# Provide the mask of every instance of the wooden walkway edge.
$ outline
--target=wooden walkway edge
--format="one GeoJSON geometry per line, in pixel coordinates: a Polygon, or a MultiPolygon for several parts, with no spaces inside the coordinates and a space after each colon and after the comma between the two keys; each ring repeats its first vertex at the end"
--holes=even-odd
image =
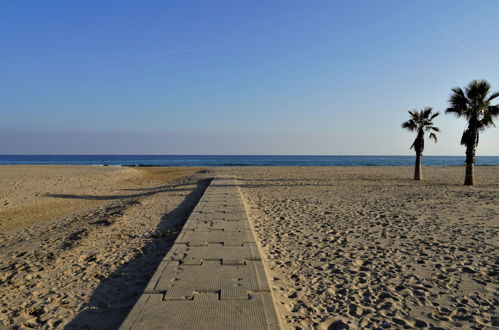
{"type": "Polygon", "coordinates": [[[260,254],[246,212],[235,177],[225,176],[214,178],[190,216],[172,248],[164,258],[150,281],[146,289],[119,329],[282,329],[260,254]]]}

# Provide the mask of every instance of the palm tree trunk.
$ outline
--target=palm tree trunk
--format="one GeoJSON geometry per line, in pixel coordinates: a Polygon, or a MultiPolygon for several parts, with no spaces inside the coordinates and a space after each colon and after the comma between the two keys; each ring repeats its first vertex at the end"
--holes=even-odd
{"type": "Polygon", "coordinates": [[[475,155],[476,147],[475,140],[477,139],[471,139],[473,140],[469,142],[467,146],[466,155],[466,167],[465,180],[464,185],[474,185],[474,169],[475,155]]]}
{"type": "Polygon", "coordinates": [[[414,176],[414,180],[418,180],[418,181],[422,180],[422,176],[421,161],[422,155],[419,153],[417,153],[416,156],[415,171],[414,176]]]}

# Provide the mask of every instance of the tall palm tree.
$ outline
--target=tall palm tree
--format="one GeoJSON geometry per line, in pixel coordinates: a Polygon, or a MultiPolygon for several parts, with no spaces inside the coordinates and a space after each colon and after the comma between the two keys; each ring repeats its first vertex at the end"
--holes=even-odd
{"type": "Polygon", "coordinates": [[[417,136],[410,148],[415,150],[416,154],[416,160],[415,167],[414,180],[422,180],[422,175],[421,164],[422,156],[424,149],[424,137],[426,132],[430,132],[429,137],[433,139],[437,143],[437,137],[435,132],[440,132],[439,128],[434,126],[432,120],[440,114],[438,112],[432,113],[432,107],[427,107],[420,111],[413,110],[409,112],[411,118],[409,120],[402,123],[402,128],[408,129],[410,131],[417,131],[417,136]]]}
{"type": "Polygon", "coordinates": [[[464,131],[461,140],[461,145],[466,145],[466,166],[465,185],[474,185],[474,171],[475,155],[479,140],[479,132],[483,131],[487,128],[494,125],[493,119],[499,115],[499,104],[491,105],[492,100],[499,96],[499,91],[489,94],[491,86],[486,80],[474,80],[467,85],[464,91],[458,87],[452,89],[452,93],[449,100],[450,107],[446,109],[446,113],[454,114],[458,117],[465,117],[468,122],[468,126],[464,131]]]}

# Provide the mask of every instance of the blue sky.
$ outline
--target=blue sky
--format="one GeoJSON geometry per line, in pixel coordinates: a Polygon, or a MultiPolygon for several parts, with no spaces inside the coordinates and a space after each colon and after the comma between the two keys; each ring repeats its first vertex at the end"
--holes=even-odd
{"type": "MultiPolygon", "coordinates": [[[[499,45],[496,41],[499,30],[499,1],[345,1],[122,1],[4,1],[0,3],[0,154],[378,154],[386,155],[413,154],[409,148],[415,136],[400,129],[400,123],[407,119],[407,110],[429,106],[443,113],[452,87],[465,85],[473,79],[486,79],[499,91],[499,45]]],[[[435,122],[443,130],[438,144],[427,144],[425,155],[463,155],[465,150],[459,143],[465,120],[442,114],[435,122]]],[[[483,133],[478,150],[478,155],[499,155],[499,127],[483,133]]]]}

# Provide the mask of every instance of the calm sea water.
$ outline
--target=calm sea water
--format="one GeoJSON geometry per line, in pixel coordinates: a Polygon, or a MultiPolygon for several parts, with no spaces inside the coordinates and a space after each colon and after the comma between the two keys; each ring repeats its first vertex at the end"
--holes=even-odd
{"type": "MultiPolygon", "coordinates": [[[[198,166],[202,167],[211,166],[410,166],[414,164],[415,156],[250,156],[246,155],[236,156],[207,155],[203,156],[196,155],[78,155],[0,155],[0,165],[30,164],[53,165],[97,165],[120,166],[198,166]]],[[[425,156],[422,163],[426,166],[460,166],[464,164],[465,156],[425,156]]],[[[499,156],[478,156],[476,165],[499,165],[499,156]]]]}

